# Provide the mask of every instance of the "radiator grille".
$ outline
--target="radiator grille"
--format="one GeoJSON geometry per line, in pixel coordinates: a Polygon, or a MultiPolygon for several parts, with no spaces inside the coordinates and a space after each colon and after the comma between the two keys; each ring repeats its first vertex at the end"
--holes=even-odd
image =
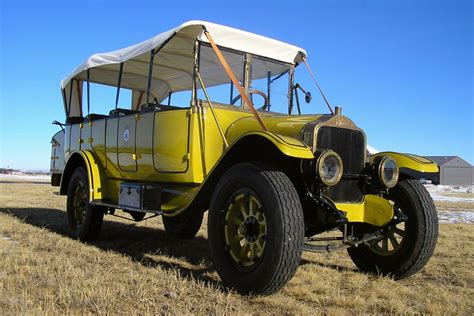
{"type": "MultiPolygon", "coordinates": [[[[328,126],[322,126],[317,133],[317,138],[316,149],[330,149],[339,154],[343,162],[344,175],[353,174],[361,174],[363,170],[365,162],[365,142],[364,135],[361,131],[357,130],[328,126]]],[[[344,179],[343,175],[343,179],[336,185],[327,189],[324,193],[335,202],[360,202],[363,198],[363,186],[358,179],[344,179]]]]}

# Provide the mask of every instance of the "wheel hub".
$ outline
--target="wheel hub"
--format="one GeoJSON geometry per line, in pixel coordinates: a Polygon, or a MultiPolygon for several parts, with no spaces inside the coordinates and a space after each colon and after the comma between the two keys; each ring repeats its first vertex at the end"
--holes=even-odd
{"type": "Polygon", "coordinates": [[[74,193],[73,201],[73,205],[76,224],[78,226],[82,225],[87,206],[85,188],[82,182],[78,182],[74,193]]]}
{"type": "Polygon", "coordinates": [[[382,237],[370,243],[370,249],[375,253],[382,256],[388,256],[393,254],[397,252],[401,247],[405,240],[407,227],[406,226],[407,217],[403,213],[399,208],[395,208],[395,214],[397,215],[392,224],[388,225],[383,232],[382,237]]]}
{"type": "Polygon", "coordinates": [[[255,193],[245,190],[245,192],[233,195],[229,200],[226,209],[226,222],[224,228],[226,247],[232,259],[240,266],[249,267],[257,263],[262,256],[265,248],[266,242],[267,227],[266,218],[261,204],[255,193]]]}
{"type": "Polygon", "coordinates": [[[246,240],[249,242],[255,242],[258,238],[260,234],[260,228],[258,220],[253,216],[248,216],[244,221],[239,227],[239,234],[244,235],[246,240]]]}

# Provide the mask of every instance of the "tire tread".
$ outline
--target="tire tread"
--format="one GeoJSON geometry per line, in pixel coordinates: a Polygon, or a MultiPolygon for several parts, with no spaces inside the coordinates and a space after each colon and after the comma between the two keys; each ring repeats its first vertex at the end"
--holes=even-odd
{"type": "Polygon", "coordinates": [[[417,272],[426,265],[433,253],[436,245],[438,234],[438,220],[436,208],[432,199],[429,193],[418,180],[409,179],[404,181],[407,187],[414,191],[415,195],[419,198],[420,204],[425,212],[422,213],[424,218],[422,222],[426,226],[422,230],[426,232],[423,240],[421,243],[422,247],[417,257],[413,258],[412,262],[407,262],[402,272],[400,270],[395,277],[399,279],[405,278],[410,276],[417,272]]]}
{"type": "Polygon", "coordinates": [[[291,240],[301,240],[299,244],[295,243],[291,243],[289,249],[284,253],[279,267],[276,272],[273,280],[268,287],[263,290],[262,294],[268,295],[277,291],[293,277],[299,265],[303,249],[304,231],[304,222],[303,215],[299,201],[299,197],[290,179],[282,171],[274,171],[264,170],[265,176],[269,178],[274,187],[277,192],[286,192],[290,194],[279,194],[281,203],[288,212],[284,214],[284,221],[285,233],[290,235],[291,240]]]}

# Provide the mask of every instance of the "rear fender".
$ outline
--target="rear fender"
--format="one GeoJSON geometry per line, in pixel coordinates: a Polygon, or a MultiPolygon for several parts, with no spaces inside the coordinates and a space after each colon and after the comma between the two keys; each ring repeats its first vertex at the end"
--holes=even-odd
{"type": "Polygon", "coordinates": [[[90,201],[98,200],[102,200],[102,192],[103,184],[106,178],[102,171],[98,161],[92,152],[88,151],[75,151],[70,155],[65,167],[63,174],[61,178],[60,193],[63,195],[67,194],[68,186],[73,173],[75,169],[82,166],[86,169],[88,176],[90,192],[89,197],[90,201]]]}

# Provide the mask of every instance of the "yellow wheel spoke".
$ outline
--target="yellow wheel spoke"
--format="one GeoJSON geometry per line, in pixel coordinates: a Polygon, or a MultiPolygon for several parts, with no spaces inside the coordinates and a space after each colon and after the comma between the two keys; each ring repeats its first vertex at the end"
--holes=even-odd
{"type": "Polygon", "coordinates": [[[226,210],[226,218],[225,233],[227,246],[230,248],[230,254],[235,261],[247,267],[254,265],[257,258],[262,257],[265,248],[267,229],[265,213],[262,210],[262,206],[257,197],[249,191],[244,193],[235,195],[226,210]]]}
{"type": "Polygon", "coordinates": [[[250,244],[250,258],[254,258],[256,257],[255,248],[255,244],[250,244]]]}
{"type": "MultiPolygon", "coordinates": [[[[255,247],[256,247],[258,252],[258,256],[262,256],[261,255],[263,252],[263,246],[264,245],[260,244],[261,240],[259,240],[255,243],[255,247]]],[[[262,242],[263,244],[263,241],[262,242]]]]}
{"type": "Polygon", "coordinates": [[[246,207],[244,203],[240,203],[240,210],[244,217],[244,218],[248,218],[246,217],[250,216],[250,212],[248,207],[246,207]]]}
{"type": "Polygon", "coordinates": [[[256,204],[253,198],[250,198],[248,203],[249,205],[249,216],[255,216],[256,212],[256,207],[255,209],[256,204]]]}
{"type": "Polygon", "coordinates": [[[248,259],[249,245],[247,242],[245,242],[240,251],[239,256],[240,257],[243,262],[244,260],[242,259],[248,259]]]}
{"type": "Polygon", "coordinates": [[[389,238],[392,245],[394,249],[398,247],[399,244],[395,237],[392,235],[390,235],[389,238]]]}
{"type": "Polygon", "coordinates": [[[394,232],[400,236],[403,237],[405,237],[406,233],[405,235],[405,231],[399,228],[395,227],[394,232]]]}
{"type": "Polygon", "coordinates": [[[237,225],[240,225],[243,221],[243,220],[237,217],[232,217],[232,218],[231,222],[237,225]]]}

